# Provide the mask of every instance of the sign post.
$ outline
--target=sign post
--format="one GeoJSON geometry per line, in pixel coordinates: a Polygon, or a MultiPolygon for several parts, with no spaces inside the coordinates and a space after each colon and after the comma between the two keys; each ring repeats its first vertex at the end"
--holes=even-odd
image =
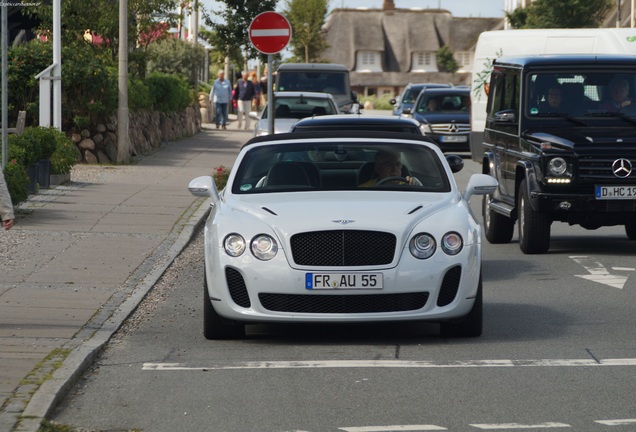
{"type": "Polygon", "coordinates": [[[268,56],[267,94],[268,124],[268,134],[274,134],[274,108],[273,85],[272,62],[272,55],[280,52],[286,48],[290,41],[292,32],[290,23],[284,15],[271,11],[267,11],[256,16],[251,23],[249,29],[249,38],[254,47],[260,52],[268,56]]]}

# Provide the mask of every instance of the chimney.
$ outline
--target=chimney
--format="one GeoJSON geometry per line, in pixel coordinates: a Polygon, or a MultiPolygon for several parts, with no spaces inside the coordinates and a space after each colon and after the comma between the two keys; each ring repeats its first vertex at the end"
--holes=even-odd
{"type": "Polygon", "coordinates": [[[395,10],[394,0],[384,0],[382,9],[385,11],[391,11],[395,10]]]}

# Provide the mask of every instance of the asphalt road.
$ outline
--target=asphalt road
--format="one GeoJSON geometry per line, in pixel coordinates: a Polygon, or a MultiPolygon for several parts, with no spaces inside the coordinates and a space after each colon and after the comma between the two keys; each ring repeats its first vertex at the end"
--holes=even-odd
{"type": "MultiPolygon", "coordinates": [[[[86,430],[103,430],[269,432],[294,431],[317,432],[529,430],[636,431],[636,267],[636,242],[628,241],[621,227],[591,231],[554,223],[551,253],[543,255],[522,255],[515,238],[507,245],[484,244],[484,335],[475,339],[448,339],[440,337],[435,324],[347,326],[248,326],[248,338],[237,341],[206,341],[202,335],[202,240],[200,234],[170,269],[147,300],[56,411],[52,420],[86,430]]],[[[481,167],[465,158],[466,167],[457,177],[461,185],[481,167]]],[[[480,212],[479,196],[471,204],[480,212]]]]}

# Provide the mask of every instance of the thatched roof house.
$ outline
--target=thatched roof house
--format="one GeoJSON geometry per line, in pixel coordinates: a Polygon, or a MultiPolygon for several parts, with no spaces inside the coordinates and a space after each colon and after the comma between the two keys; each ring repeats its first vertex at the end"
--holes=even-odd
{"type": "Polygon", "coordinates": [[[408,82],[452,82],[456,84],[469,84],[472,65],[472,55],[479,34],[484,31],[503,28],[503,18],[455,18],[449,11],[441,9],[396,9],[392,0],[385,0],[382,9],[334,9],[329,16],[325,25],[326,38],[329,45],[322,57],[330,62],[344,64],[351,72],[351,82],[355,90],[362,94],[397,94],[408,82]],[[461,66],[456,74],[438,72],[435,52],[443,45],[449,46],[461,66]]]}

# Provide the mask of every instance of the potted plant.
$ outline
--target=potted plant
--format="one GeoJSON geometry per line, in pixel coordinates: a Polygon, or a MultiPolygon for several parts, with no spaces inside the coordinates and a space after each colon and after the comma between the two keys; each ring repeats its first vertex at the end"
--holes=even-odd
{"type": "Polygon", "coordinates": [[[79,161],[79,152],[77,148],[72,142],[64,133],[58,131],[55,135],[56,140],[56,148],[50,158],[51,164],[51,185],[58,185],[70,181],[70,174],[72,167],[79,161]]]}

